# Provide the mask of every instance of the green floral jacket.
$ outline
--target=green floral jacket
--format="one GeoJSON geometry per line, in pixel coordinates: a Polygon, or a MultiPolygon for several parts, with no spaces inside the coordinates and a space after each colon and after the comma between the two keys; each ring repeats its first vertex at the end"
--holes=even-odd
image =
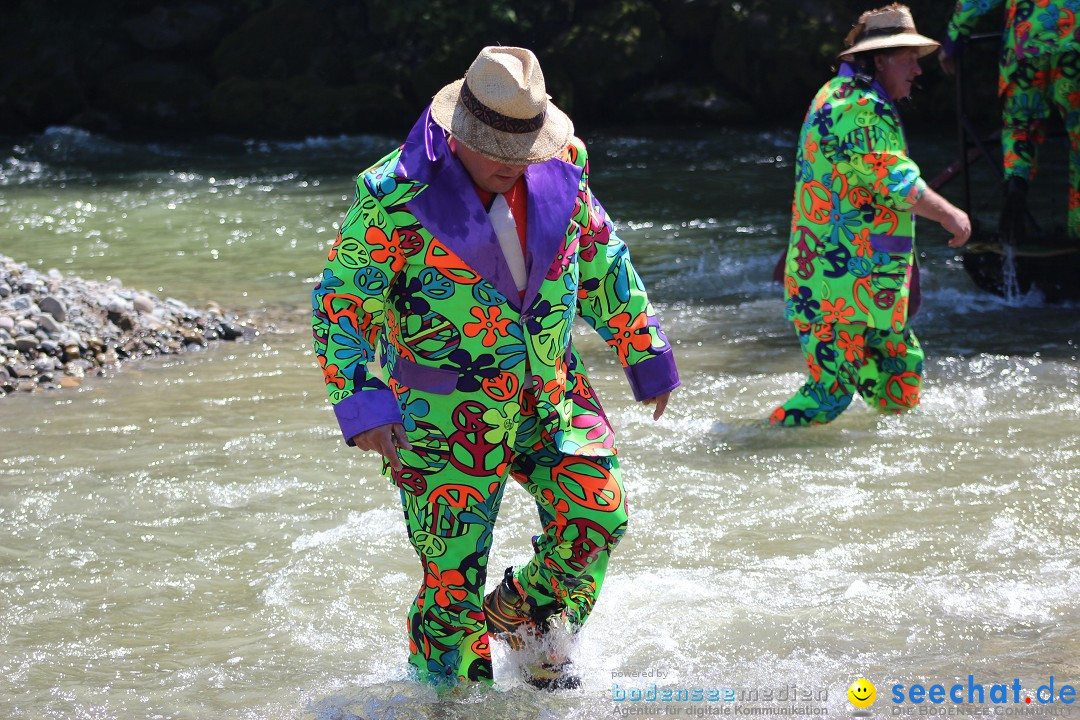
{"type": "Polygon", "coordinates": [[[837,75],[818,91],[805,117],[796,157],[796,187],[793,201],[791,232],[785,272],[786,318],[797,323],[848,323],[900,330],[905,326],[914,249],[914,217],[910,210],[926,190],[917,165],[908,157],[902,123],[884,87],[857,73],[853,65],[844,62],[837,75]]]}
{"type": "Polygon", "coordinates": [[[586,147],[576,138],[562,157],[527,167],[528,208],[525,297],[520,297],[492,226],[463,166],[450,152],[443,132],[425,111],[404,144],[359,176],[351,207],[312,298],[314,347],[345,440],[387,422],[403,422],[412,445],[425,448],[432,462],[451,462],[479,477],[492,470],[482,466],[491,448],[513,442],[514,422],[523,402],[535,403],[535,416],[564,453],[587,455],[614,455],[614,435],[572,343],[572,322],[580,315],[606,340],[623,366],[636,399],[647,400],[679,385],[672,350],[629,255],[589,187],[586,147]],[[383,372],[371,372],[377,349],[383,372]]]}

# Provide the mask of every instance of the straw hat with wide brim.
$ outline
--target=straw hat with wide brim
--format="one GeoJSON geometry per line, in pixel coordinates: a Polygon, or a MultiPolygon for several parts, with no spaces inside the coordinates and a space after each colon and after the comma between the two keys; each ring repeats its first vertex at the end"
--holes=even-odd
{"type": "Polygon", "coordinates": [[[908,7],[898,2],[888,6],[863,13],[845,39],[846,49],[837,56],[841,59],[847,60],[856,53],[893,48],[913,47],[918,49],[920,58],[929,55],[940,47],[940,43],[917,32],[911,11],[908,7]]]}
{"type": "Polygon", "coordinates": [[[434,121],[471,149],[494,161],[515,165],[535,164],[553,158],[567,146],[573,135],[573,125],[570,119],[551,102],[546,92],[544,77],[536,57],[529,49],[494,46],[484,48],[469,68],[464,78],[446,85],[433,98],[430,111],[434,121]]]}

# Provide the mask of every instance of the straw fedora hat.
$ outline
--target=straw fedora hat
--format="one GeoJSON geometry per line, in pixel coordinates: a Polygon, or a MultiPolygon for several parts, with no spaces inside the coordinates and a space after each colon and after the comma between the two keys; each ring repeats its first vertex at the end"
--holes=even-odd
{"type": "Polygon", "coordinates": [[[534,164],[551,159],[567,146],[573,135],[573,125],[570,119],[551,102],[546,92],[544,77],[536,56],[526,48],[491,46],[484,48],[470,66],[464,78],[446,85],[432,99],[431,114],[435,122],[471,149],[494,161],[515,165],[534,164]]]}
{"type": "Polygon", "coordinates": [[[908,7],[899,3],[894,3],[885,7],[865,12],[859,18],[857,23],[848,34],[844,41],[846,49],[837,56],[842,60],[846,60],[856,53],[890,48],[913,47],[918,49],[920,58],[929,55],[940,47],[940,43],[917,32],[912,13],[908,7]]]}

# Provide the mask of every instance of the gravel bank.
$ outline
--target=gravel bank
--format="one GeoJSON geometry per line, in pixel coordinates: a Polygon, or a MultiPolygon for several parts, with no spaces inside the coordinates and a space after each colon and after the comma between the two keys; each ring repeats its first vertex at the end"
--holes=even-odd
{"type": "Polygon", "coordinates": [[[17,391],[78,387],[84,377],[97,375],[130,359],[183,352],[219,340],[234,340],[256,334],[252,325],[212,303],[200,311],[172,298],[161,299],[151,293],[126,288],[117,280],[102,282],[64,276],[55,269],[43,273],[0,254],[0,396],[17,391]]]}

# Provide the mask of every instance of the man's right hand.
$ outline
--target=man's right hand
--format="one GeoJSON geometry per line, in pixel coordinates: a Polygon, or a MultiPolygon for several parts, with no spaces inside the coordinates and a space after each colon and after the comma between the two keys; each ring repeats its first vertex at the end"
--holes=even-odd
{"type": "Polygon", "coordinates": [[[403,466],[398,453],[398,449],[413,449],[407,439],[405,429],[401,423],[392,423],[373,428],[353,436],[352,441],[356,447],[362,450],[377,452],[385,458],[394,471],[400,471],[403,466]]]}
{"type": "Polygon", "coordinates": [[[966,212],[953,205],[933,189],[926,187],[921,197],[911,208],[915,214],[938,223],[952,236],[948,242],[949,247],[960,247],[967,242],[971,234],[971,222],[966,212]]]}
{"type": "Polygon", "coordinates": [[[948,213],[940,222],[942,227],[954,236],[948,242],[949,247],[959,247],[964,245],[970,237],[972,230],[970,218],[965,211],[952,207],[953,212],[948,213]]]}

